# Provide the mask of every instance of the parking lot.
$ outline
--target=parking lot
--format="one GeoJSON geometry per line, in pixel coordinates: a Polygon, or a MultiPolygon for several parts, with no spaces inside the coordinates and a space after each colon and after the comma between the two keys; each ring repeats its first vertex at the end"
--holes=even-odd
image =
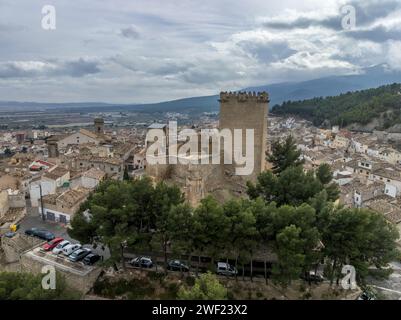
{"type": "Polygon", "coordinates": [[[26,255],[32,259],[39,261],[44,265],[52,265],[61,270],[74,273],[75,274],[83,276],[87,274],[93,270],[94,266],[90,266],[86,265],[81,262],[72,262],[67,259],[69,258],[62,254],[55,254],[50,251],[46,251],[38,247],[26,253],[26,255]]]}
{"type": "MultiPolygon", "coordinates": [[[[20,227],[18,232],[24,233],[27,229],[34,228],[44,229],[53,233],[56,237],[60,237],[73,243],[79,242],[71,238],[68,234],[66,227],[58,223],[47,221],[42,219],[39,213],[38,208],[31,207],[29,201],[27,203],[27,213],[25,217],[21,220],[19,225],[20,227]]],[[[101,256],[105,259],[110,258],[110,253],[107,247],[104,251],[101,246],[98,246],[94,249],[92,245],[87,244],[83,244],[83,247],[91,249],[93,253],[95,253],[101,256]]]]}

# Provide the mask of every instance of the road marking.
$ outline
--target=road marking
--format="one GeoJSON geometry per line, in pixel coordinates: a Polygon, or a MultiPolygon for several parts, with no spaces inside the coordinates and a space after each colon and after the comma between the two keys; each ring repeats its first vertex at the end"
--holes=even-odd
{"type": "Polygon", "coordinates": [[[401,294],[401,291],[399,291],[391,289],[378,286],[374,285],[371,285],[371,286],[376,288],[379,289],[386,291],[392,292],[394,293],[401,294]]]}

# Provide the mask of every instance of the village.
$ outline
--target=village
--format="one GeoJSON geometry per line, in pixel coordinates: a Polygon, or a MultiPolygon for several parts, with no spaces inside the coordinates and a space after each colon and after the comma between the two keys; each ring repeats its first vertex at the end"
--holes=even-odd
{"type": "MultiPolygon", "coordinates": [[[[147,165],[145,136],[148,130],[156,128],[167,129],[166,123],[151,123],[147,127],[131,128],[108,127],[102,118],[95,118],[92,127],[78,128],[68,132],[53,131],[48,129],[30,131],[2,132],[0,137],[1,159],[0,194],[0,270],[40,273],[42,266],[52,265],[67,278],[70,284],[82,292],[88,292],[102,271],[96,264],[73,263],[65,257],[42,251],[43,241],[26,234],[35,228],[45,230],[66,241],[75,242],[68,235],[67,230],[73,217],[80,211],[80,207],[102,181],[109,180],[142,179],[146,174],[156,180],[169,180],[179,185],[190,203],[196,206],[204,196],[212,193],[220,202],[234,195],[243,196],[244,184],[231,175],[232,189],[224,181],[218,181],[214,169],[189,164],[168,174],[160,174],[161,165],[147,165]],[[219,184],[224,184],[224,193],[219,194],[219,184]],[[210,170],[209,177],[204,173],[210,170]]],[[[379,212],[401,231],[401,152],[394,148],[394,142],[401,138],[400,134],[383,132],[361,133],[335,127],[328,129],[315,128],[309,121],[292,118],[281,118],[273,115],[267,119],[267,135],[259,135],[265,142],[265,151],[260,154],[269,153],[273,141],[284,140],[289,134],[295,138],[298,149],[302,151],[305,170],[314,169],[323,163],[329,164],[333,174],[333,181],[337,183],[341,192],[337,204],[355,208],[367,208],[379,212]]],[[[86,245],[87,249],[106,260],[109,254],[107,248],[94,248],[86,245]]],[[[199,128],[217,128],[220,122],[208,120],[199,124],[199,128]]],[[[182,124],[179,129],[194,128],[182,124]]]]}
{"type": "Polygon", "coordinates": [[[305,161],[304,168],[308,170],[316,168],[323,163],[329,164],[333,174],[333,180],[339,185],[341,193],[337,203],[348,207],[363,208],[369,208],[382,214],[400,230],[401,214],[400,200],[401,182],[401,152],[393,147],[401,138],[401,134],[375,131],[370,133],[354,132],[334,126],[330,129],[324,129],[316,128],[307,121],[290,118],[280,118],[270,117],[269,140],[284,139],[287,135],[291,135],[296,139],[298,148],[302,151],[302,156],[305,161]]]}

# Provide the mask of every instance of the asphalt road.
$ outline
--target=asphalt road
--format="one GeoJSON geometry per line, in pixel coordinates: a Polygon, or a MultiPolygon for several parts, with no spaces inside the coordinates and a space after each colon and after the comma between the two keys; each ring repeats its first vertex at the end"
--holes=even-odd
{"type": "Polygon", "coordinates": [[[373,287],[382,294],[389,300],[401,300],[401,263],[397,262],[393,262],[389,264],[393,270],[393,272],[387,280],[381,280],[369,279],[367,283],[373,287]]]}

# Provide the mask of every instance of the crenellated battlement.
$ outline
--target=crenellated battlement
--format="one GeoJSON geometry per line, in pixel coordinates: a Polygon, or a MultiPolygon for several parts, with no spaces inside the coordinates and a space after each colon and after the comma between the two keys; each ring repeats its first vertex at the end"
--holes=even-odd
{"type": "Polygon", "coordinates": [[[269,101],[269,97],[268,93],[264,91],[262,92],[258,92],[252,91],[254,92],[221,92],[219,101],[223,103],[225,102],[229,102],[235,100],[239,102],[246,102],[253,101],[261,103],[268,103],[269,101]]]}

